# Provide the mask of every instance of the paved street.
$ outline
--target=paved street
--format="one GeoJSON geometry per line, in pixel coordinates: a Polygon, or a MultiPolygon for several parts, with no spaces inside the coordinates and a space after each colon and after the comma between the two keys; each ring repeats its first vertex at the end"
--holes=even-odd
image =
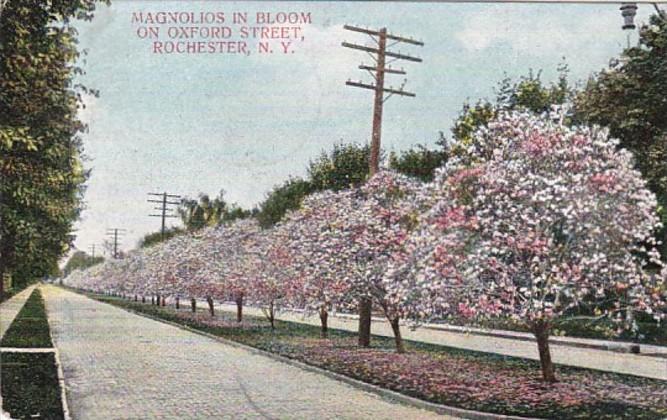
{"type": "Polygon", "coordinates": [[[273,418],[325,419],[330,418],[369,419],[416,419],[443,418],[430,412],[386,401],[377,396],[319,374],[306,371],[175,327],[160,323],[52,286],[44,286],[43,290],[55,345],[59,350],[67,388],[68,403],[74,419],[214,418],[218,419],[273,418]]]}
{"type": "MultiPolygon", "coordinates": [[[[594,349],[573,347],[564,345],[550,344],[553,359],[556,363],[622,373],[633,374],[646,377],[667,380],[667,358],[633,354],[594,349]]],[[[402,335],[406,339],[450,346],[453,347],[534,359],[539,360],[537,345],[533,342],[504,338],[478,335],[461,332],[446,331],[421,328],[412,331],[407,327],[402,327],[402,335]]],[[[358,327],[358,320],[341,317],[329,317],[329,327],[345,330],[356,331],[358,327]]],[[[301,314],[288,312],[283,312],[278,314],[277,318],[297,322],[303,322],[315,325],[321,324],[318,316],[311,316],[305,317],[301,314]]],[[[373,334],[388,336],[394,336],[388,321],[374,321],[372,327],[373,334]]],[[[262,316],[261,311],[255,308],[245,307],[244,313],[253,315],[262,316]]],[[[236,306],[224,304],[219,306],[221,309],[236,312],[236,306]]]]}

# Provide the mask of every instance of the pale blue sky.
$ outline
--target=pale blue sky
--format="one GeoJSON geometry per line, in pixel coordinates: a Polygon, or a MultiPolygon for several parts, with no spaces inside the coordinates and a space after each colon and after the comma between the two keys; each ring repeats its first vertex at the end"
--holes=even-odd
{"type": "MultiPolygon", "coordinates": [[[[87,98],[82,117],[90,126],[83,139],[92,173],[86,194],[86,209],[77,225],[77,248],[86,250],[90,244],[103,242],[107,227],[127,228],[123,249],[132,249],[143,234],[159,229],[159,219],[146,216],[152,212],[145,193],[163,190],[192,197],[201,191],[214,195],[223,188],[228,199],[248,208],[259,203],[272,186],[292,175],[304,175],[308,161],[339,140],[365,142],[370,138],[372,92],[344,86],[348,78],[369,80],[369,76],[356,68],[368,56],[339,46],[343,40],[366,43],[369,38],[342,30],[343,23],[372,27],[386,25],[392,32],[422,39],[426,46],[400,48],[423,58],[423,64],[405,63],[409,81],[405,89],[416,92],[417,98],[391,98],[385,108],[383,143],[385,150],[403,150],[417,143],[434,144],[440,131],[447,132],[464,102],[493,96],[493,88],[506,74],[516,77],[543,68],[543,80],[552,81],[563,56],[570,67],[572,78],[581,80],[606,66],[610,58],[618,55],[626,43],[618,4],[487,4],[327,2],[116,1],[109,7],[100,7],[93,21],[77,23],[81,48],[88,50],[81,82],[100,91],[100,98],[87,98]],[[131,21],[132,11],[209,11],[309,11],[314,23],[304,29],[305,40],[292,55],[152,55],[147,42],[137,38],[131,21]]],[[[652,10],[650,5],[640,5],[637,22],[645,21],[652,10]]],[[[400,76],[391,82],[399,86],[400,76]]]]}

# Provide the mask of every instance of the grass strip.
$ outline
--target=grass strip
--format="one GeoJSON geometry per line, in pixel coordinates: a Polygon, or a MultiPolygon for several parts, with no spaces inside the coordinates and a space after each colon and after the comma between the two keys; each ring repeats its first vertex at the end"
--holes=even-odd
{"type": "Polygon", "coordinates": [[[31,348],[46,348],[53,347],[49,331],[49,327],[43,300],[39,289],[35,289],[27,300],[0,342],[0,347],[31,348]]]}
{"type": "Polygon", "coordinates": [[[667,382],[652,379],[566,366],[558,366],[559,383],[550,386],[541,382],[538,361],[417,342],[406,341],[407,354],[399,355],[394,352],[393,338],[374,336],[371,349],[359,348],[356,344],[356,336],[353,332],[331,329],[329,339],[320,339],[318,326],[286,321],[276,321],[276,331],[271,330],[265,318],[244,315],[243,324],[235,323],[234,314],[220,311],[212,319],[203,309],[194,314],[186,308],[176,312],[175,308],[150,305],[102,295],[87,294],[92,298],[121,307],[185,325],[215,335],[287,357],[315,366],[431,402],[468,409],[501,414],[551,418],[642,419],[658,419],[667,417],[667,382]]]}
{"type": "Polygon", "coordinates": [[[55,357],[53,353],[25,353],[4,352],[0,354],[1,373],[3,409],[10,413],[11,417],[17,419],[65,419],[61,402],[61,394],[55,362],[55,357]]]}

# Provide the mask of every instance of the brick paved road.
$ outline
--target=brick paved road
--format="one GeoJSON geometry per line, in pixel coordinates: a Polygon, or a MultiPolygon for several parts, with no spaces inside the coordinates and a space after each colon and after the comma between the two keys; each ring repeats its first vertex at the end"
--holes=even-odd
{"type": "Polygon", "coordinates": [[[430,412],[390,402],[319,374],[310,372],[168,325],[129,313],[125,311],[52,286],[43,286],[43,291],[55,344],[59,351],[64,370],[69,405],[74,419],[214,418],[218,419],[273,418],[325,419],[330,418],[381,419],[414,419],[443,418],[430,412]]]}

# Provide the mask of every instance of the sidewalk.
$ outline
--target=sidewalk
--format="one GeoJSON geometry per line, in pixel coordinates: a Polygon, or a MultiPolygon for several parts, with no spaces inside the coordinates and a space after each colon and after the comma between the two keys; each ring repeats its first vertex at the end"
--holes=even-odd
{"type": "MultiPolygon", "coordinates": [[[[617,343],[596,340],[558,337],[552,337],[550,346],[554,362],[560,364],[667,380],[667,349],[659,346],[641,346],[642,353],[638,354],[626,353],[604,349],[605,345],[613,348],[617,343]]],[[[404,339],[484,352],[539,360],[537,346],[530,334],[506,331],[485,330],[469,331],[462,327],[445,326],[432,324],[411,330],[405,325],[401,331],[404,339]]],[[[329,327],[351,331],[357,331],[358,323],[356,316],[344,314],[329,318],[329,327]]],[[[315,325],[321,325],[317,315],[305,316],[301,313],[281,312],[277,314],[278,319],[315,325]]],[[[394,336],[389,323],[385,320],[374,318],[371,333],[383,336],[394,336]]],[[[244,314],[263,316],[260,309],[244,306],[244,314]]],[[[236,306],[229,303],[215,305],[225,311],[236,312],[236,306]]],[[[205,308],[207,303],[203,302],[199,305],[205,308]]]]}
{"type": "Polygon", "coordinates": [[[276,419],[411,419],[449,418],[432,412],[389,401],[318,373],[307,371],[189,331],[149,319],[53,286],[45,286],[41,288],[45,299],[54,342],[59,351],[63,367],[69,405],[73,419],[176,419],[186,418],[209,419],[246,419],[253,418],[276,419]]]}
{"type": "Polygon", "coordinates": [[[4,335],[5,333],[12,323],[16,316],[20,311],[32,292],[36,285],[31,285],[6,301],[0,304],[0,340],[4,335]]]}

